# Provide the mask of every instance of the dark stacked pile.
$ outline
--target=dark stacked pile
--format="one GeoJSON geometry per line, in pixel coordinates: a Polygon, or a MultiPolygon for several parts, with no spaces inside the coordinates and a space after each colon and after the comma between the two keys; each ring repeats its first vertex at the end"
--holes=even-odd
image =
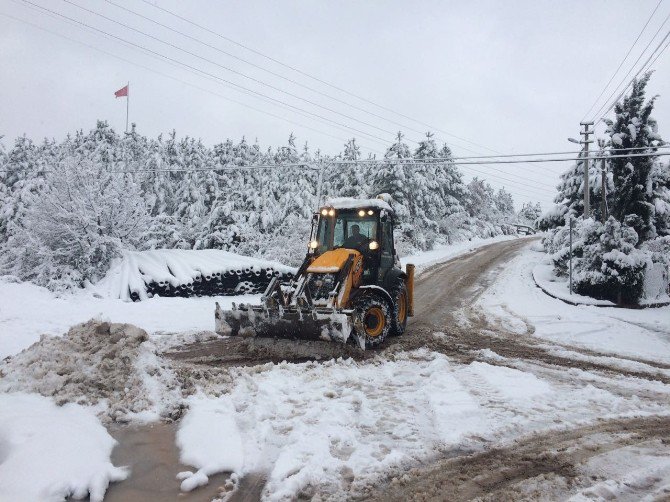
{"type": "MultiPolygon", "coordinates": [[[[261,294],[266,289],[272,277],[277,276],[284,280],[292,279],[293,274],[289,272],[283,273],[271,267],[266,268],[252,267],[237,269],[221,272],[217,272],[211,275],[197,275],[191,282],[174,286],[169,281],[159,282],[152,281],[146,284],[147,296],[176,297],[229,296],[248,294],[261,294]]],[[[140,301],[139,291],[131,291],[130,296],[133,301],[140,301]]]]}

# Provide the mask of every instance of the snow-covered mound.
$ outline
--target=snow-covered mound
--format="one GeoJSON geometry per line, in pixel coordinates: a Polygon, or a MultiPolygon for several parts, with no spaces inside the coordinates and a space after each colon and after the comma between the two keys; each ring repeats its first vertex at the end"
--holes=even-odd
{"type": "Polygon", "coordinates": [[[174,297],[229,295],[236,295],[262,292],[274,275],[289,276],[295,273],[295,269],[277,262],[248,257],[220,250],[193,250],[159,249],[149,251],[125,252],[123,257],[113,263],[107,275],[94,286],[97,292],[104,296],[126,300],[143,300],[156,295],[174,297]]]}
{"type": "Polygon", "coordinates": [[[72,402],[87,405],[101,405],[100,412],[104,419],[121,420],[135,418],[141,420],[152,420],[170,412],[172,404],[180,398],[177,379],[173,371],[157,355],[157,349],[144,330],[129,324],[118,324],[92,320],[72,327],[63,337],[52,337],[45,335],[37,342],[17,355],[0,362],[0,392],[31,392],[54,398],[57,404],[72,402]]]}

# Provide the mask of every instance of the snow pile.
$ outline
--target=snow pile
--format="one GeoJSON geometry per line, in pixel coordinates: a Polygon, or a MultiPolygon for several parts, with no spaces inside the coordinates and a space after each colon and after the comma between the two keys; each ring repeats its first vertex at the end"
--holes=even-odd
{"type": "Polygon", "coordinates": [[[93,288],[105,297],[118,298],[125,300],[144,300],[155,295],[166,296],[199,296],[203,295],[261,293],[274,275],[293,274],[296,270],[277,262],[253,258],[219,250],[198,250],[158,249],[149,251],[125,251],[121,260],[116,260],[105,277],[93,288]]]}
{"type": "Polygon", "coordinates": [[[110,455],[116,442],[99,422],[92,411],[76,404],[67,404],[58,408],[51,399],[35,395],[19,394],[0,394],[0,501],[28,501],[59,502],[70,496],[75,499],[82,499],[89,495],[92,502],[102,501],[109,483],[125,479],[129,475],[126,469],[112,466],[110,455]]]}
{"type": "MultiPolygon", "coordinates": [[[[316,363],[267,365],[232,370],[234,385],[223,396],[213,387],[202,389],[210,394],[189,397],[189,410],[181,424],[178,441],[182,461],[199,469],[195,474],[184,474],[186,490],[205,482],[214,470],[232,471],[241,476],[251,473],[266,473],[265,497],[267,501],[336,496],[338,492],[361,493],[372,480],[395,470],[403,471],[432,457],[451,451],[477,449],[485,442],[552,427],[556,424],[568,425],[595,418],[638,411],[643,407],[634,395],[624,398],[574,379],[551,384],[531,373],[497,365],[505,362],[504,358],[491,359],[496,365],[478,361],[466,366],[452,364],[446,356],[423,349],[414,352],[397,354],[392,361],[376,360],[365,363],[343,360],[316,363]]],[[[659,413],[660,404],[649,407],[659,413]]]]}
{"type": "Polygon", "coordinates": [[[119,421],[132,419],[141,420],[154,420],[170,412],[172,404],[180,398],[176,376],[156,354],[156,348],[144,330],[128,324],[114,324],[92,320],[72,327],[63,337],[42,336],[40,341],[18,354],[0,363],[0,392],[33,392],[54,398],[57,403],[73,402],[89,405],[103,404],[101,414],[106,418],[119,421]]]}

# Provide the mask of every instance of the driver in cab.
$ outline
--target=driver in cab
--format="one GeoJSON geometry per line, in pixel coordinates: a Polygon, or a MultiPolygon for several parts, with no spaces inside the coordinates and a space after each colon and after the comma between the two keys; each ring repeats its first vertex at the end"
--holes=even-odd
{"type": "Polygon", "coordinates": [[[360,226],[356,224],[351,226],[351,233],[344,242],[342,247],[350,249],[360,250],[368,244],[369,240],[367,237],[360,233],[360,226]]]}

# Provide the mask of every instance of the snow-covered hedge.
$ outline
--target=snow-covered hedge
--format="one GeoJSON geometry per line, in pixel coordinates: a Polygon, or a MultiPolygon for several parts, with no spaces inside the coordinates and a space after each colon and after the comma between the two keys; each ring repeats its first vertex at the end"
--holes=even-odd
{"type": "MultiPolygon", "coordinates": [[[[643,296],[645,289],[645,281],[651,281],[650,272],[656,263],[667,267],[670,249],[670,238],[665,237],[646,242],[640,247],[636,247],[639,238],[633,228],[610,217],[605,224],[591,219],[575,221],[572,250],[573,266],[573,282],[576,293],[599,299],[608,300],[621,304],[637,304],[643,296]]],[[[548,232],[543,241],[545,248],[551,255],[556,275],[567,276],[569,272],[570,249],[569,242],[570,235],[569,226],[564,226],[548,232]]]]}

